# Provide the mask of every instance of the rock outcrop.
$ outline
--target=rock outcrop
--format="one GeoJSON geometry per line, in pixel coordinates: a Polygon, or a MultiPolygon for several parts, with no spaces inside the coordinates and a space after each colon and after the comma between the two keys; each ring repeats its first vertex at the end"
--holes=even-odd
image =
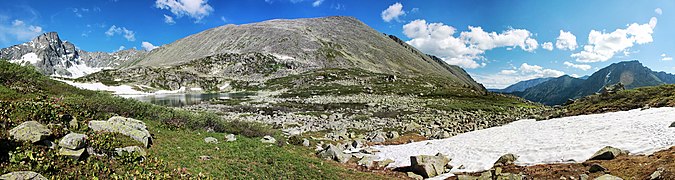
{"type": "Polygon", "coordinates": [[[5,180],[46,180],[48,179],[38,173],[30,171],[16,171],[18,172],[13,172],[5,174],[0,176],[0,179],[5,180]]]}
{"type": "Polygon", "coordinates": [[[50,129],[36,121],[27,121],[14,128],[12,128],[9,132],[10,135],[13,139],[21,141],[28,141],[32,143],[35,143],[43,140],[52,134],[50,129]]]}
{"type": "Polygon", "coordinates": [[[627,151],[616,148],[609,146],[607,146],[598,151],[588,159],[591,160],[610,160],[615,158],[616,157],[624,155],[628,155],[629,152],[627,151]]]}
{"type": "Polygon", "coordinates": [[[145,147],[150,147],[152,140],[151,135],[147,129],[146,125],[141,121],[135,119],[116,116],[106,121],[89,121],[89,128],[95,131],[104,131],[116,133],[120,133],[129,137],[144,144],[145,147]]]}
{"type": "Polygon", "coordinates": [[[411,156],[411,168],[415,174],[418,174],[426,178],[433,177],[443,173],[447,172],[446,169],[450,160],[444,155],[439,153],[435,156],[425,155],[411,156]]]}

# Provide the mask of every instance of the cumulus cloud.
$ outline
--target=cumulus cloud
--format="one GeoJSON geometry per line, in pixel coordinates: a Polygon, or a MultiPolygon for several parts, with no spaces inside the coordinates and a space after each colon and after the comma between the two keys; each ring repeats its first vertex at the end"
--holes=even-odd
{"type": "Polygon", "coordinates": [[[670,61],[674,59],[670,56],[668,56],[664,53],[659,56],[661,56],[661,60],[664,61],[670,61]]]}
{"type": "Polygon", "coordinates": [[[662,15],[662,13],[663,13],[661,8],[657,8],[653,11],[655,11],[655,13],[659,14],[657,15],[662,15]]]}
{"type": "Polygon", "coordinates": [[[565,32],[567,31],[560,30],[560,32],[559,36],[556,41],[556,48],[560,49],[561,50],[568,50],[572,51],[576,49],[578,47],[576,39],[576,36],[570,32],[565,32]]]}
{"type": "Polygon", "coordinates": [[[147,51],[151,51],[159,47],[157,46],[156,46],[148,42],[143,41],[141,45],[143,49],[145,49],[147,51]]]}
{"type": "Polygon", "coordinates": [[[381,15],[382,19],[386,22],[390,22],[391,20],[395,20],[399,21],[399,17],[406,14],[407,13],[403,10],[403,6],[401,3],[397,2],[389,6],[386,10],[382,11],[381,15]]]}
{"type": "Polygon", "coordinates": [[[551,51],[553,50],[553,43],[551,42],[545,42],[541,44],[543,50],[544,49],[551,51]]]}
{"type": "Polygon", "coordinates": [[[211,14],[215,10],[208,4],[208,0],[156,0],[155,5],[156,8],[169,10],[177,17],[187,16],[192,18],[198,21],[202,20],[203,18],[211,14]]]}
{"type": "Polygon", "coordinates": [[[563,65],[567,65],[565,66],[576,68],[581,70],[586,71],[592,68],[592,66],[585,64],[575,64],[567,61],[563,63],[565,64],[563,65]]]}
{"type": "Polygon", "coordinates": [[[176,23],[174,19],[172,19],[174,18],[168,15],[164,14],[163,17],[164,15],[164,22],[167,24],[172,25],[176,23]]]}
{"type": "Polygon", "coordinates": [[[537,78],[552,77],[557,77],[561,76],[565,74],[564,72],[552,69],[548,69],[537,65],[532,65],[524,63],[519,66],[512,69],[502,70],[496,74],[471,74],[471,76],[479,82],[486,86],[486,88],[503,88],[521,81],[533,79],[537,78]]]}
{"type": "Polygon", "coordinates": [[[117,27],[116,25],[112,25],[105,33],[108,37],[115,36],[113,35],[121,34],[129,41],[135,41],[135,32],[127,29],[128,28],[122,27],[117,27]]]}
{"type": "Polygon", "coordinates": [[[440,23],[428,23],[424,20],[415,20],[403,26],[403,34],[412,39],[406,42],[426,53],[438,56],[450,64],[457,65],[466,68],[478,68],[487,65],[483,62],[477,62],[485,59],[482,55],[488,50],[501,47],[518,47],[525,51],[532,52],[538,47],[538,43],[532,36],[533,34],[526,30],[522,29],[509,29],[501,33],[491,32],[486,32],[480,27],[475,27],[469,26],[470,31],[462,32],[456,38],[456,28],[440,23]]]}
{"type": "Polygon", "coordinates": [[[603,62],[608,60],[614,56],[618,52],[624,52],[636,44],[645,44],[653,41],[652,34],[657,22],[657,18],[653,16],[647,24],[641,24],[633,23],[629,25],[624,29],[617,29],[614,31],[609,33],[593,30],[589,33],[588,40],[588,44],[583,47],[583,51],[570,55],[579,62],[589,63],[592,62],[603,62]]]}
{"type": "Polygon", "coordinates": [[[315,0],[312,4],[313,7],[317,7],[321,5],[324,1],[325,0],[315,0]]]}
{"type": "Polygon", "coordinates": [[[5,44],[13,43],[11,41],[28,41],[41,34],[44,33],[42,27],[35,25],[31,25],[21,20],[16,19],[10,22],[6,20],[0,19],[0,43],[5,44]]]}

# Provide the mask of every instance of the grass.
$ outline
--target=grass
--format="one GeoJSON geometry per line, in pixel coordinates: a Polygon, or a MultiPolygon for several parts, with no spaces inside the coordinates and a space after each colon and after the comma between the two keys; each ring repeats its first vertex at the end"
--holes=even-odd
{"type": "Polygon", "coordinates": [[[608,112],[629,110],[632,109],[642,108],[646,106],[651,107],[675,107],[675,85],[661,85],[659,86],[644,87],[628,90],[620,91],[616,93],[604,95],[599,94],[597,95],[591,95],[577,100],[573,103],[564,107],[567,109],[566,115],[570,116],[584,114],[590,114],[608,112]]]}

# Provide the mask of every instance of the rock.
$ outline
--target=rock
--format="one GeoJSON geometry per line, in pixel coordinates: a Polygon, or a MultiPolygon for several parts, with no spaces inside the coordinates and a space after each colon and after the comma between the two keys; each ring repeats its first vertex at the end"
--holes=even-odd
{"type": "Polygon", "coordinates": [[[261,142],[266,143],[276,143],[276,139],[270,136],[264,136],[261,140],[261,142]]]}
{"type": "Polygon", "coordinates": [[[411,178],[412,179],[419,180],[423,180],[424,178],[423,176],[416,174],[412,172],[407,172],[407,176],[411,178]]]}
{"type": "Polygon", "coordinates": [[[79,128],[79,123],[76,118],[73,117],[69,122],[68,124],[70,129],[73,130],[75,130],[79,128]]]}
{"type": "Polygon", "coordinates": [[[351,155],[347,155],[342,152],[342,149],[341,149],[336,146],[332,144],[330,144],[326,146],[323,151],[319,152],[318,155],[320,158],[338,161],[339,162],[344,163],[348,162],[351,157],[351,155]]]}
{"type": "Polygon", "coordinates": [[[675,122],[674,122],[668,127],[675,127],[675,122]]]}
{"type": "Polygon", "coordinates": [[[13,172],[5,174],[4,173],[1,177],[0,175],[0,179],[5,180],[48,180],[45,177],[35,172],[29,171],[16,171],[18,172],[13,172]]]}
{"type": "Polygon", "coordinates": [[[579,179],[582,180],[588,180],[590,177],[586,174],[581,174],[580,176],[579,174],[579,179]]]}
{"type": "Polygon", "coordinates": [[[629,154],[627,153],[629,152],[620,149],[609,146],[607,146],[603,148],[595,153],[589,160],[610,160],[615,158],[616,157],[629,154]]]}
{"type": "Polygon", "coordinates": [[[351,147],[356,148],[362,148],[363,146],[363,142],[360,140],[355,140],[351,142],[351,147]]]}
{"type": "Polygon", "coordinates": [[[59,146],[57,144],[49,140],[45,140],[41,142],[45,143],[43,144],[46,146],[50,149],[55,149],[59,146]]]}
{"type": "Polygon", "coordinates": [[[440,153],[434,156],[424,155],[412,156],[410,157],[411,161],[411,168],[414,173],[419,174],[426,178],[432,177],[436,176],[445,172],[445,166],[449,163],[449,159],[440,153]]]}
{"type": "Polygon", "coordinates": [[[518,156],[513,154],[509,154],[511,153],[501,156],[494,164],[494,166],[503,166],[507,165],[512,164],[518,159],[518,156]]]}
{"type": "Polygon", "coordinates": [[[307,139],[303,139],[302,145],[306,147],[309,147],[310,145],[310,141],[307,139]]]}
{"type": "Polygon", "coordinates": [[[235,135],[233,134],[229,134],[225,136],[225,140],[228,142],[236,141],[237,139],[235,135]]]}
{"type": "Polygon", "coordinates": [[[131,154],[136,153],[139,155],[144,157],[148,155],[147,154],[143,148],[136,146],[127,146],[129,147],[119,148],[115,148],[115,151],[118,156],[120,156],[124,153],[129,153],[131,154]]]}
{"type": "Polygon", "coordinates": [[[657,168],[657,170],[653,172],[650,176],[649,180],[661,180],[665,178],[662,177],[665,170],[664,168],[657,168]]]}
{"type": "Polygon", "coordinates": [[[622,180],[624,179],[614,176],[613,176],[609,174],[604,174],[606,175],[603,175],[594,179],[595,180],[622,180]]]}
{"type": "MultiPolygon", "coordinates": [[[[461,175],[457,176],[457,179],[460,180],[479,180],[479,177],[476,177],[468,175],[461,175]]],[[[491,178],[489,179],[491,180],[491,178]]]]}
{"type": "Polygon", "coordinates": [[[213,137],[207,137],[203,140],[207,143],[216,144],[218,144],[218,139],[217,139],[213,137]]]}
{"type": "Polygon", "coordinates": [[[385,142],[386,140],[385,136],[380,132],[374,134],[369,138],[368,139],[370,142],[379,143],[385,142]]]}
{"type": "Polygon", "coordinates": [[[213,158],[210,156],[199,156],[199,159],[203,161],[211,160],[213,158]]]}
{"type": "Polygon", "coordinates": [[[388,166],[390,164],[395,162],[394,160],[390,159],[386,159],[382,161],[378,161],[377,163],[377,167],[384,168],[388,166]]]}
{"type": "Polygon", "coordinates": [[[60,148],[58,154],[58,155],[62,156],[66,156],[76,160],[78,160],[82,157],[86,155],[85,147],[78,150],[73,150],[65,148],[60,148]]]}
{"type": "Polygon", "coordinates": [[[83,134],[75,133],[70,133],[65,136],[59,141],[59,146],[65,148],[72,150],[76,150],[85,147],[86,143],[87,136],[83,134]]]}
{"type": "Polygon", "coordinates": [[[595,163],[594,164],[593,163],[589,169],[590,174],[591,173],[599,172],[603,172],[607,169],[603,167],[599,164],[595,163]]]}
{"type": "Polygon", "coordinates": [[[374,154],[378,152],[379,152],[379,150],[372,148],[363,148],[365,149],[361,149],[359,152],[367,154],[374,154]]]}
{"type": "Polygon", "coordinates": [[[374,166],[374,164],[375,156],[371,155],[365,155],[367,156],[363,156],[357,163],[358,165],[363,166],[369,168],[375,167],[374,166]]]}
{"type": "Polygon", "coordinates": [[[134,119],[130,118],[126,118],[118,116],[115,116],[106,121],[90,121],[88,125],[91,130],[96,131],[104,131],[116,133],[120,133],[129,137],[144,144],[145,147],[150,147],[152,140],[151,135],[147,129],[146,125],[141,121],[134,119]]]}
{"type": "Polygon", "coordinates": [[[396,131],[392,131],[387,134],[387,138],[392,139],[394,139],[400,137],[399,133],[396,131]]]}
{"type": "Polygon", "coordinates": [[[32,143],[35,143],[43,140],[49,136],[51,135],[51,130],[50,130],[45,126],[36,121],[27,121],[12,129],[8,132],[13,139],[21,141],[28,141],[32,143]]]}

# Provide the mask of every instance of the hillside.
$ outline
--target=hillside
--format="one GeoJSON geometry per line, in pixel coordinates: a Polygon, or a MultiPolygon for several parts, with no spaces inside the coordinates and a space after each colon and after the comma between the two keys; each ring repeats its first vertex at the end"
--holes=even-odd
{"type": "Polygon", "coordinates": [[[550,80],[554,78],[548,77],[546,78],[537,78],[518,82],[518,83],[509,86],[503,89],[490,89],[491,92],[505,93],[509,93],[520,92],[524,91],[528,88],[533,87],[540,84],[550,80]]]}
{"type": "Polygon", "coordinates": [[[620,91],[612,94],[604,94],[593,95],[578,99],[571,104],[564,106],[567,111],[566,115],[570,116],[584,114],[590,114],[628,110],[632,109],[656,107],[675,107],[675,85],[670,84],[668,85],[663,85],[637,88],[629,90],[620,91]]]}
{"type": "Polygon", "coordinates": [[[578,79],[567,75],[556,78],[554,78],[527,89],[521,92],[514,92],[513,94],[517,96],[522,97],[531,101],[538,102],[542,103],[546,105],[553,105],[562,104],[566,102],[569,98],[574,96],[577,89],[580,86],[584,83],[584,80],[578,79]]]}

